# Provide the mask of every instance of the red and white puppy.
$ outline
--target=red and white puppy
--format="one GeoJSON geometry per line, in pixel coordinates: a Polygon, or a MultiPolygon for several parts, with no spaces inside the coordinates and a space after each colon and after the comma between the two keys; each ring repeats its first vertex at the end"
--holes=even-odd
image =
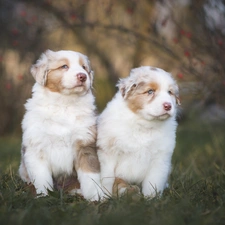
{"type": "Polygon", "coordinates": [[[101,167],[101,174],[102,186],[107,194],[121,194],[132,189],[137,191],[139,185],[144,196],[148,196],[153,197],[159,192],[163,191],[166,185],[171,165],[171,158],[175,145],[175,135],[177,124],[176,120],[177,104],[180,104],[178,96],[178,88],[176,83],[170,74],[161,69],[145,66],[131,70],[130,76],[120,80],[118,84],[119,90],[111,102],[109,102],[106,108],[99,117],[97,125],[98,135],[97,140],[98,154],[101,167]],[[137,184],[138,186],[133,186],[130,184],[137,184]]]}
{"type": "Polygon", "coordinates": [[[80,53],[71,51],[61,51],[55,52],[47,50],[31,68],[31,72],[36,81],[32,91],[32,98],[28,100],[25,105],[26,111],[22,124],[23,135],[22,140],[21,161],[19,173],[24,182],[34,184],[37,194],[47,195],[49,190],[53,190],[54,184],[60,187],[69,187],[77,177],[80,183],[80,190],[85,199],[92,200],[98,200],[101,195],[100,182],[100,168],[96,150],[96,120],[94,98],[91,90],[93,79],[93,75],[88,58],[84,55],[80,53]]]}

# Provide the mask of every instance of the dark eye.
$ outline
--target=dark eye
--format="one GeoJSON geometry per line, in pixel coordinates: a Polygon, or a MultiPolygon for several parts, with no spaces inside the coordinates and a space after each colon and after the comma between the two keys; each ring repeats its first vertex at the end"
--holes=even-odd
{"type": "Polygon", "coordinates": [[[85,65],[83,65],[82,68],[86,70],[87,69],[85,65]]]}
{"type": "Polygon", "coordinates": [[[70,68],[66,65],[61,66],[62,69],[66,69],[70,68]]]}
{"type": "Polygon", "coordinates": [[[169,94],[172,95],[173,95],[173,92],[172,91],[168,91],[169,94]]]}
{"type": "Polygon", "coordinates": [[[150,95],[154,94],[155,91],[153,89],[149,89],[151,90],[148,90],[148,94],[150,95]]]}

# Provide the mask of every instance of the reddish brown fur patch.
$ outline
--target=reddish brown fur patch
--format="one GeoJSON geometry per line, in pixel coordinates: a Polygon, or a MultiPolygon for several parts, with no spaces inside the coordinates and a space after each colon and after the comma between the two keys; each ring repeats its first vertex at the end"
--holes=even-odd
{"type": "Polygon", "coordinates": [[[79,58],[79,63],[81,66],[82,67],[86,70],[90,78],[91,79],[90,75],[91,77],[91,70],[90,65],[88,60],[81,56],[79,58]]]}
{"type": "Polygon", "coordinates": [[[86,63],[85,62],[84,58],[81,56],[79,56],[79,63],[81,66],[81,67],[85,66],[86,63]]]}
{"type": "Polygon", "coordinates": [[[175,85],[172,86],[171,85],[169,90],[171,91],[171,95],[173,95],[174,96],[176,100],[176,104],[181,105],[181,104],[178,91],[178,87],[175,85]]]}
{"type": "Polygon", "coordinates": [[[125,194],[130,195],[140,193],[140,191],[139,187],[135,185],[131,185],[122,179],[117,177],[116,177],[113,185],[113,189],[112,194],[117,197],[120,192],[120,190],[126,188],[125,194]]]}
{"type": "Polygon", "coordinates": [[[76,168],[77,170],[80,169],[85,172],[89,172],[98,173],[100,172],[100,166],[99,161],[97,155],[96,147],[94,143],[87,146],[80,147],[80,148],[78,151],[76,163],[76,168]]]}
{"type": "Polygon", "coordinates": [[[146,83],[143,82],[138,85],[136,90],[129,96],[127,100],[128,106],[131,110],[135,113],[143,108],[145,104],[149,104],[152,100],[154,98],[154,94],[149,96],[148,91],[152,89],[153,90],[156,92],[159,90],[159,86],[156,82],[146,83]]]}
{"type": "Polygon", "coordinates": [[[62,60],[52,62],[49,66],[49,71],[47,76],[46,87],[53,92],[61,92],[62,89],[63,91],[63,87],[61,83],[61,82],[63,75],[64,69],[60,68],[64,65],[67,65],[69,68],[69,61],[66,59],[60,59],[62,60]]]}
{"type": "Polygon", "coordinates": [[[176,94],[175,96],[176,100],[176,105],[177,103],[180,107],[181,103],[180,99],[176,94]]]}
{"type": "Polygon", "coordinates": [[[80,169],[83,171],[88,172],[99,173],[100,171],[100,165],[97,154],[96,145],[96,135],[97,137],[96,130],[96,126],[92,126],[89,130],[92,135],[93,139],[88,142],[84,140],[80,140],[76,142],[74,147],[75,147],[77,155],[77,160],[76,158],[75,166],[76,170],[80,169]]]}
{"type": "Polygon", "coordinates": [[[62,71],[56,70],[52,70],[54,71],[50,71],[47,78],[46,86],[50,91],[55,92],[61,92],[61,91],[63,88],[61,82],[63,76],[62,71]]]}
{"type": "Polygon", "coordinates": [[[113,185],[113,189],[112,194],[116,196],[117,196],[120,189],[124,188],[128,188],[129,186],[129,184],[122,179],[117,177],[116,177],[113,185]]]}
{"type": "Polygon", "coordinates": [[[61,59],[50,62],[49,67],[48,65],[49,70],[53,70],[60,69],[61,66],[66,65],[69,67],[70,67],[70,63],[68,59],[66,58],[61,58],[61,59]]]}
{"type": "Polygon", "coordinates": [[[146,87],[147,91],[151,89],[155,90],[155,91],[159,90],[159,85],[157,83],[153,82],[152,82],[146,85],[146,87]]]}
{"type": "Polygon", "coordinates": [[[124,91],[123,89],[122,92],[121,91],[123,97],[127,98],[131,95],[134,90],[136,90],[137,85],[134,83],[129,89],[128,91],[126,87],[124,91]]]}
{"type": "Polygon", "coordinates": [[[58,190],[63,190],[67,192],[69,192],[75,189],[79,189],[80,188],[80,184],[77,178],[76,174],[72,175],[68,177],[60,177],[58,178],[53,180],[54,184],[54,188],[58,190]]]}

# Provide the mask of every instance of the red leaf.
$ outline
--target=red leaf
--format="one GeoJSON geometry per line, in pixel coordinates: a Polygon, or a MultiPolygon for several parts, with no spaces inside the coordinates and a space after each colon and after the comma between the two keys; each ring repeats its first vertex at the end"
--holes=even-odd
{"type": "Polygon", "coordinates": [[[46,0],[44,3],[44,4],[49,6],[50,4],[51,6],[52,2],[51,0],[46,0]]]}
{"type": "Polygon", "coordinates": [[[21,18],[22,17],[26,17],[27,14],[25,10],[22,10],[20,13],[21,18]]]}
{"type": "Polygon", "coordinates": [[[17,77],[18,80],[23,80],[23,75],[21,74],[20,73],[17,77]]]}
{"type": "Polygon", "coordinates": [[[186,33],[184,30],[180,30],[180,34],[183,35],[187,34],[186,33]]]}
{"type": "Polygon", "coordinates": [[[20,43],[16,40],[14,40],[12,44],[14,47],[18,46],[19,44],[20,43]]]}
{"type": "Polygon", "coordinates": [[[38,18],[36,17],[38,16],[33,16],[31,19],[32,22],[36,22],[38,18]]]}
{"type": "Polygon", "coordinates": [[[176,44],[180,41],[176,38],[173,38],[173,42],[176,44]]]}
{"type": "Polygon", "coordinates": [[[189,51],[185,51],[184,54],[186,57],[190,57],[190,52],[189,51]]]}
{"type": "Polygon", "coordinates": [[[6,87],[7,90],[11,90],[12,88],[12,87],[11,83],[6,83],[5,87],[6,87]]]}
{"type": "Polygon", "coordinates": [[[217,44],[221,46],[223,45],[223,41],[224,40],[220,39],[218,41],[217,39],[217,44]]]}
{"type": "Polygon", "coordinates": [[[17,28],[13,28],[15,29],[11,29],[13,30],[11,31],[13,35],[18,35],[19,34],[19,30],[17,28]]]}
{"type": "Polygon", "coordinates": [[[70,18],[73,20],[76,20],[77,18],[76,14],[71,14],[70,18]]]}
{"type": "Polygon", "coordinates": [[[191,38],[192,37],[192,33],[191,32],[187,32],[186,35],[187,38],[191,38]]]}
{"type": "Polygon", "coordinates": [[[130,15],[134,13],[134,12],[133,8],[129,7],[126,9],[126,10],[129,15],[130,13],[130,15]]]}
{"type": "Polygon", "coordinates": [[[30,19],[28,20],[26,20],[26,24],[29,25],[30,25],[34,22],[30,19]]]}
{"type": "Polygon", "coordinates": [[[205,64],[205,61],[201,61],[201,65],[204,66],[205,66],[206,62],[205,64]]]}
{"type": "Polygon", "coordinates": [[[182,73],[178,73],[177,76],[179,79],[183,79],[183,77],[184,77],[182,73]]]}

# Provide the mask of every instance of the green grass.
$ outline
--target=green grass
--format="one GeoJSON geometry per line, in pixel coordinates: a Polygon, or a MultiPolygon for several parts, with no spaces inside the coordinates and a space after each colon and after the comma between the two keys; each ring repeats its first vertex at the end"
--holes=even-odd
{"type": "Polygon", "coordinates": [[[132,198],[128,196],[118,199],[114,198],[103,202],[97,202],[91,203],[84,200],[79,196],[70,196],[62,192],[53,192],[47,197],[34,199],[17,174],[20,156],[20,138],[0,138],[0,224],[26,225],[27,224],[38,225],[46,224],[51,225],[83,224],[87,225],[92,224],[123,225],[144,224],[173,224],[177,225],[190,224],[225,224],[225,142],[224,138],[225,128],[225,124],[209,125],[196,121],[180,123],[177,134],[177,143],[173,158],[173,169],[169,180],[170,186],[164,192],[162,196],[152,199],[142,198],[132,198]]]}

